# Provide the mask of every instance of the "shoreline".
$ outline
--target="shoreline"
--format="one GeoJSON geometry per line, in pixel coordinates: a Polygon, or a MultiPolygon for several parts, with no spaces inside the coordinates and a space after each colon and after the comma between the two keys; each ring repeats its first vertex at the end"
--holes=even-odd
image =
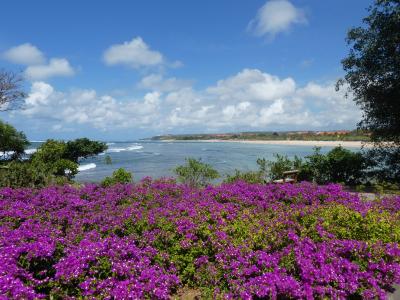
{"type": "Polygon", "coordinates": [[[320,141],[298,140],[223,140],[219,139],[201,140],[180,140],[172,139],[170,140],[162,140],[162,142],[194,142],[217,143],[221,143],[225,142],[234,143],[262,144],[269,145],[278,145],[301,146],[318,146],[322,147],[326,146],[331,147],[335,147],[340,145],[344,147],[359,148],[365,147],[368,148],[372,147],[371,143],[360,141],[320,141]]]}

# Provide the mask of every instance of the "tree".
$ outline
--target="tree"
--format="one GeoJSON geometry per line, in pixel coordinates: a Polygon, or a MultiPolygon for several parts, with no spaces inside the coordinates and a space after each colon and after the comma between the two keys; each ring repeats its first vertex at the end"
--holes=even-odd
{"type": "Polygon", "coordinates": [[[210,181],[219,177],[219,173],[210,165],[202,162],[199,160],[192,158],[186,158],[186,165],[179,166],[174,170],[177,175],[179,180],[184,183],[192,187],[199,187],[206,186],[210,181]]]}
{"type": "Polygon", "coordinates": [[[10,110],[18,107],[22,101],[26,98],[26,93],[22,89],[23,79],[21,75],[8,71],[0,70],[0,111],[10,110]]]}
{"type": "Polygon", "coordinates": [[[11,160],[20,158],[24,151],[26,147],[30,144],[26,137],[24,133],[18,131],[12,126],[4,122],[0,121],[0,158],[3,160],[11,160]]]}
{"type": "Polygon", "coordinates": [[[37,152],[32,155],[31,159],[32,163],[45,164],[49,173],[58,176],[66,176],[71,179],[78,171],[78,160],[81,158],[85,158],[96,155],[108,149],[105,143],[96,141],[92,141],[86,138],[81,138],[75,140],[66,142],[49,139],[38,148],[37,152]]]}
{"type": "Polygon", "coordinates": [[[339,81],[337,87],[346,82],[354,95],[354,99],[363,111],[363,117],[358,127],[371,133],[371,139],[375,144],[374,149],[364,152],[371,165],[371,174],[380,180],[400,182],[400,129],[400,0],[375,0],[374,4],[368,8],[369,14],[363,21],[365,26],[351,29],[348,33],[347,42],[352,47],[348,56],[342,62],[346,74],[345,79],[339,81]]]}
{"type": "Polygon", "coordinates": [[[33,165],[43,165],[46,172],[53,175],[59,176],[63,176],[72,177],[77,174],[78,170],[78,164],[75,162],[66,158],[66,147],[67,149],[66,142],[49,139],[39,147],[37,151],[31,156],[31,161],[33,165]]]}
{"type": "Polygon", "coordinates": [[[76,162],[81,158],[85,158],[96,155],[108,149],[106,143],[97,141],[93,141],[86,138],[80,138],[66,143],[66,147],[64,157],[65,158],[70,160],[76,162]]]}
{"type": "Polygon", "coordinates": [[[358,127],[371,132],[373,141],[377,144],[388,141],[400,144],[400,0],[375,0],[374,4],[368,8],[369,16],[363,19],[364,26],[353,28],[348,32],[347,41],[351,47],[349,55],[342,61],[343,67],[346,72],[345,79],[338,82],[338,87],[346,81],[354,95],[354,99],[363,111],[363,117],[358,127]]]}

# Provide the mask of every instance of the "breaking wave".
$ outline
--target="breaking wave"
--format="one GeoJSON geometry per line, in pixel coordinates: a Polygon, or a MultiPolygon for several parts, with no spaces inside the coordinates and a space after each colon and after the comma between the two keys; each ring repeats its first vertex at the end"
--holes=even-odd
{"type": "Polygon", "coordinates": [[[143,148],[143,146],[139,144],[133,144],[127,147],[112,147],[105,151],[108,153],[117,153],[125,151],[132,151],[139,150],[143,148]]]}
{"type": "Polygon", "coordinates": [[[78,170],[78,171],[82,172],[80,171],[84,171],[96,168],[96,164],[94,163],[88,163],[90,164],[79,165],[78,170]]]}

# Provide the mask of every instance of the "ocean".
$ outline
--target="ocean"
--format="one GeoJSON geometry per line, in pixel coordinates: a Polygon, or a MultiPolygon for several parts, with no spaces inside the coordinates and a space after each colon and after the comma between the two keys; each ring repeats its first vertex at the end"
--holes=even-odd
{"type": "MultiPolygon", "coordinates": [[[[156,178],[174,176],[173,169],[177,166],[185,163],[185,157],[201,158],[202,161],[210,164],[223,175],[233,173],[235,169],[245,171],[257,169],[256,159],[260,158],[273,159],[273,154],[277,153],[293,157],[296,155],[302,158],[313,153],[313,146],[278,145],[222,142],[205,142],[187,141],[183,142],[141,141],[133,141],[131,142],[109,142],[107,151],[97,156],[80,161],[79,172],[75,178],[78,182],[99,182],[105,177],[111,175],[113,171],[119,168],[123,168],[133,173],[134,180],[139,180],[144,177],[149,176],[156,178]],[[106,164],[105,159],[106,155],[111,156],[112,164],[106,164]]],[[[40,143],[33,143],[27,152],[34,152],[34,149],[40,145],[40,143]]],[[[322,147],[320,152],[325,153],[334,147],[322,147]]],[[[360,150],[358,148],[348,148],[354,151],[360,150]]]]}

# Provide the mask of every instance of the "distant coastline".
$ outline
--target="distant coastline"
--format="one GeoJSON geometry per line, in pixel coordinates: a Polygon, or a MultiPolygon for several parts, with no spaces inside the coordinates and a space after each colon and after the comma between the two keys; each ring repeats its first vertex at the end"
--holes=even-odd
{"type": "Polygon", "coordinates": [[[301,140],[249,140],[227,139],[219,139],[197,140],[190,140],[168,139],[163,139],[162,142],[191,142],[214,143],[223,143],[227,142],[232,143],[242,143],[255,144],[278,145],[301,146],[333,147],[340,146],[354,148],[358,148],[365,147],[369,148],[372,147],[372,144],[367,142],[361,141],[323,141],[301,140]]]}

